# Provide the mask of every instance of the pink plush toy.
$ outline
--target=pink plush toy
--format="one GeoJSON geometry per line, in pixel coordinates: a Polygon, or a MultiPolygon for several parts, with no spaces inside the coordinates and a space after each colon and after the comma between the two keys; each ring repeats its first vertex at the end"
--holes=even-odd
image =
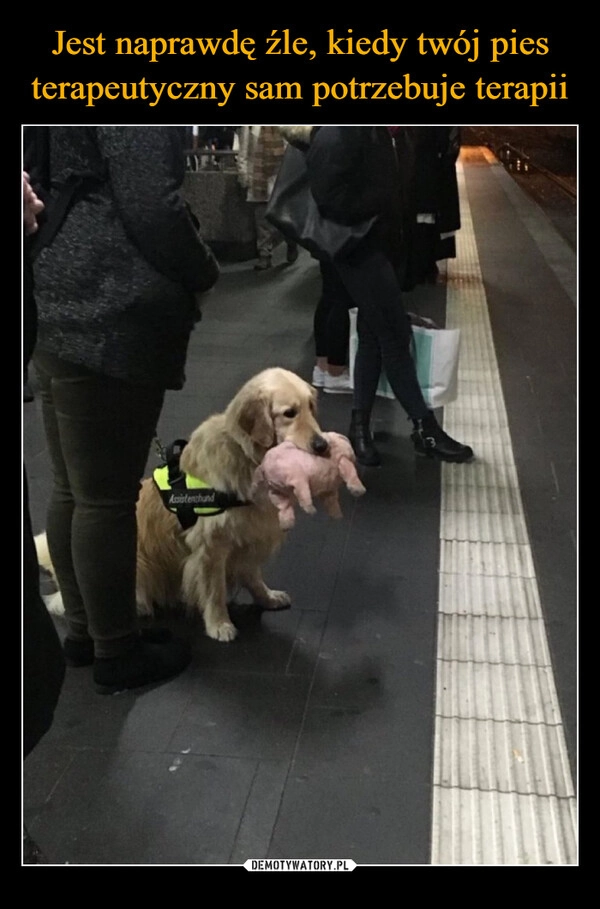
{"type": "Polygon", "coordinates": [[[268,451],[259,467],[254,472],[253,494],[261,487],[265,487],[269,498],[278,510],[280,526],[286,530],[293,528],[295,521],[294,505],[297,501],[305,513],[314,514],[316,509],[313,503],[313,496],[322,500],[326,511],[331,517],[339,519],[342,515],[339,499],[339,488],[344,481],[347,488],[354,496],[363,495],[366,491],[357,474],[355,466],[355,456],[349,440],[337,432],[323,432],[324,436],[330,445],[325,455],[316,455],[299,448],[290,441],[283,442],[268,451]]]}

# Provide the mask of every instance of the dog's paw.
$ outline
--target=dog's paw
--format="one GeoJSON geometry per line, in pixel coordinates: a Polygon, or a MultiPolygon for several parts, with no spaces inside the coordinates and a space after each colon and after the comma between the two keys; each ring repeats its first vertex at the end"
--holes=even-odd
{"type": "Polygon", "coordinates": [[[274,590],[270,590],[269,593],[268,598],[264,605],[265,608],[271,610],[277,610],[286,609],[291,606],[291,599],[289,595],[286,591],[274,590]]]}
{"type": "Polygon", "coordinates": [[[206,626],[206,632],[209,637],[220,642],[229,642],[235,639],[237,635],[237,630],[231,622],[225,621],[226,622],[217,623],[206,626]]]}

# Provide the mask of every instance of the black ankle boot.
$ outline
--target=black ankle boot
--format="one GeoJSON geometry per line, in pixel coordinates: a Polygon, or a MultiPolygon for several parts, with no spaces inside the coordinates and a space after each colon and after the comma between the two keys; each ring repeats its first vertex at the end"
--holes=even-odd
{"type": "Polygon", "coordinates": [[[421,420],[413,421],[414,429],[411,436],[417,454],[431,458],[435,458],[442,461],[460,463],[472,460],[474,456],[472,448],[455,441],[440,427],[433,413],[431,411],[428,416],[421,420]]]}
{"type": "Polygon", "coordinates": [[[94,658],[93,675],[96,691],[101,694],[114,694],[125,690],[137,688],[171,679],[183,671],[191,662],[191,652],[188,646],[182,642],[173,640],[163,643],[151,643],[139,639],[131,650],[120,656],[112,658],[94,658]]]}
{"type": "Polygon", "coordinates": [[[357,410],[352,410],[351,421],[348,437],[353,447],[358,463],[365,466],[380,466],[381,462],[380,456],[374,444],[373,438],[369,426],[369,417],[363,411],[357,410]]]}

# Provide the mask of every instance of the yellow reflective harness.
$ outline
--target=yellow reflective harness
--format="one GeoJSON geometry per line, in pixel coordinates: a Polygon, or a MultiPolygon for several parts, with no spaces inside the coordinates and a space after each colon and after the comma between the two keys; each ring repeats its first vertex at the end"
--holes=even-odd
{"type": "Polygon", "coordinates": [[[176,514],[183,529],[187,529],[195,524],[199,516],[206,517],[222,514],[228,508],[250,505],[251,502],[241,501],[233,494],[212,488],[204,481],[181,471],[179,462],[181,453],[187,442],[186,440],[176,440],[164,450],[163,457],[165,463],[154,470],[153,478],[166,508],[176,514]]]}

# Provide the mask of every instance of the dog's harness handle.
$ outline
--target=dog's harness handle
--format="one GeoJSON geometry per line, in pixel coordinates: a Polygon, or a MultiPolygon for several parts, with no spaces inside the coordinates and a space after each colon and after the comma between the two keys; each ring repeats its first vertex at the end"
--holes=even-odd
{"type": "Polygon", "coordinates": [[[168,445],[164,452],[164,457],[166,465],[168,469],[168,477],[171,485],[185,483],[185,474],[181,471],[180,464],[180,456],[187,444],[187,440],[182,439],[178,439],[168,445]]]}
{"type": "Polygon", "coordinates": [[[187,444],[187,440],[177,439],[162,450],[164,463],[154,471],[153,478],[166,508],[176,514],[182,528],[187,529],[194,526],[199,516],[206,517],[222,514],[226,509],[253,504],[249,502],[240,500],[233,494],[210,488],[204,481],[186,474],[180,468],[180,455],[187,444]]]}

